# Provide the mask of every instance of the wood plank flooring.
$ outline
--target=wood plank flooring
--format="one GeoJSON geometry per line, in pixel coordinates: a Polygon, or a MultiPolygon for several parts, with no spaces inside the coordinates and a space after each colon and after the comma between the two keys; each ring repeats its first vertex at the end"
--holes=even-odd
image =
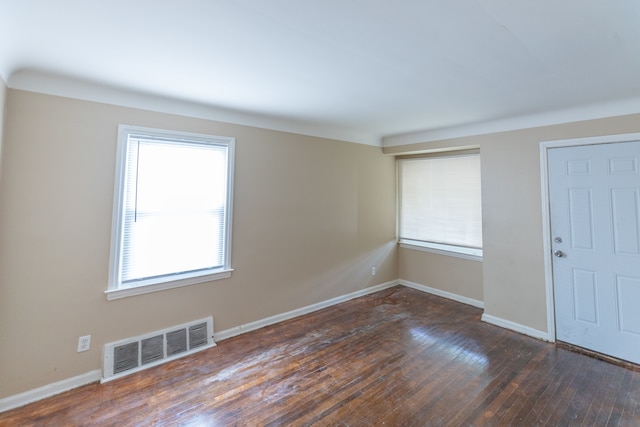
{"type": "Polygon", "coordinates": [[[0,414],[0,426],[311,426],[640,426],[640,373],[480,322],[481,310],[399,286],[221,342],[215,348],[102,385],[93,384],[0,414]]]}

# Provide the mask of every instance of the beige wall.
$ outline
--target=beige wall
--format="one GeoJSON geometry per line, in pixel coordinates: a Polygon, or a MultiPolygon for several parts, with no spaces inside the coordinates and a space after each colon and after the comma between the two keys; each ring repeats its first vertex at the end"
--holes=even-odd
{"type": "Polygon", "coordinates": [[[5,83],[0,76],[0,182],[2,178],[2,163],[3,133],[5,118],[5,108],[6,96],[7,88],[5,83]]]}
{"type": "MultiPolygon", "coordinates": [[[[539,146],[540,141],[605,135],[640,132],[640,114],[512,131],[386,148],[385,153],[396,154],[426,150],[479,145],[481,153],[482,183],[483,237],[484,254],[482,269],[482,277],[485,313],[506,320],[541,331],[547,332],[546,294],[544,276],[542,215],[542,201],[539,146]]],[[[405,277],[405,271],[420,269],[414,264],[424,262],[424,257],[415,256],[410,260],[404,260],[400,266],[400,276],[405,277]]],[[[401,261],[405,255],[401,251],[401,261]]]]}
{"type": "Polygon", "coordinates": [[[454,257],[407,248],[399,248],[399,274],[401,279],[478,301],[483,301],[482,262],[454,257]]]}
{"type": "Polygon", "coordinates": [[[640,132],[640,114],[379,149],[369,146],[13,90],[0,83],[0,107],[5,105],[0,171],[0,398],[5,397],[101,368],[101,346],[107,342],[212,315],[219,331],[400,278],[484,302],[486,314],[542,331],[547,331],[545,298],[539,142],[545,140],[640,132]],[[235,137],[237,141],[232,262],[235,271],[230,279],[107,302],[104,293],[107,281],[117,127],[120,123],[235,137]],[[473,146],[481,148],[482,175],[484,259],[481,263],[395,247],[395,166],[392,154],[473,146]],[[92,351],[76,354],[77,336],[92,334],[92,351]],[[377,266],[378,275],[370,276],[371,266],[377,266]]]}
{"type": "Polygon", "coordinates": [[[217,332],[399,278],[395,237],[395,166],[393,156],[384,156],[380,148],[64,98],[9,89],[7,99],[2,180],[0,184],[0,347],[0,398],[101,368],[101,350],[104,343],[213,315],[217,332]],[[104,294],[107,284],[117,129],[118,123],[236,137],[236,148],[232,267],[236,270],[228,279],[107,302],[104,294]],[[90,352],[76,353],[77,338],[86,334],[93,335],[90,352]],[[377,266],[377,276],[371,277],[371,266],[377,266]]]}

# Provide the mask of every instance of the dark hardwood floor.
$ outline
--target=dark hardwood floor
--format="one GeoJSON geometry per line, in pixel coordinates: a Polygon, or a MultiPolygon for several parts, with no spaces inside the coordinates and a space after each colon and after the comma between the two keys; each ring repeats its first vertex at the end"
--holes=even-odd
{"type": "Polygon", "coordinates": [[[0,426],[188,426],[192,427],[235,426],[505,426],[640,426],[640,373],[481,322],[481,310],[399,286],[221,342],[215,348],[102,385],[93,384],[0,414],[0,426]]]}

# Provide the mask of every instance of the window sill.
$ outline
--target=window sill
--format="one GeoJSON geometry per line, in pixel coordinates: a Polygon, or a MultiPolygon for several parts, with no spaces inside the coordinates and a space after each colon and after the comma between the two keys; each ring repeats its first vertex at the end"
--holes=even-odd
{"type": "Polygon", "coordinates": [[[442,255],[455,257],[475,261],[481,262],[483,258],[483,249],[469,248],[442,244],[423,242],[418,241],[401,239],[399,242],[401,247],[403,248],[438,254],[442,255]]]}
{"type": "Polygon", "coordinates": [[[143,285],[139,285],[127,288],[110,289],[105,292],[108,301],[134,296],[154,292],[192,285],[195,284],[223,279],[230,277],[233,269],[229,269],[210,274],[157,283],[143,285]]]}

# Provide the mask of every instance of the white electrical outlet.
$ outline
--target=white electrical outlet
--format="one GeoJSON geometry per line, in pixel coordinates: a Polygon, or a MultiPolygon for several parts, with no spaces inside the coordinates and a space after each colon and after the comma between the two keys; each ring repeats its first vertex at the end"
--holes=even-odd
{"type": "Polygon", "coordinates": [[[88,351],[90,348],[91,339],[91,335],[85,335],[87,336],[83,336],[79,337],[78,341],[77,352],[81,352],[88,351]]]}
{"type": "Polygon", "coordinates": [[[374,276],[376,275],[376,268],[375,266],[371,268],[371,275],[374,276]]]}

